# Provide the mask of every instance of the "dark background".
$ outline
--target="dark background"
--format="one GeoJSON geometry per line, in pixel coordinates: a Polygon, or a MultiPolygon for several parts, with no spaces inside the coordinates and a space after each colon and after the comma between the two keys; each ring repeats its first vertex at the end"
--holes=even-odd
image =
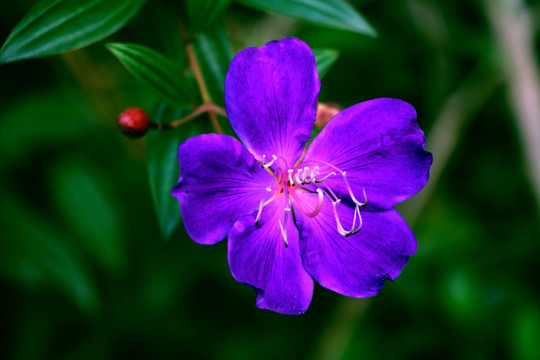
{"type": "MultiPolygon", "coordinates": [[[[104,359],[129,358],[244,359],[434,359],[540,359],[540,237],[538,199],[534,192],[539,180],[528,175],[540,144],[526,143],[523,108],[536,106],[525,101],[518,81],[522,76],[537,83],[540,7],[537,2],[519,3],[522,17],[506,26],[514,14],[509,1],[380,0],[353,3],[378,31],[378,38],[310,25],[281,16],[265,14],[234,4],[226,11],[225,22],[235,53],[247,46],[260,46],[268,41],[293,35],[315,48],[335,48],[342,54],[323,80],[320,100],[347,106],[376,97],[397,97],[414,105],[434,158],[431,181],[422,193],[397,208],[414,228],[419,248],[396,282],[388,282],[378,296],[368,299],[349,299],[317,286],[311,307],[303,316],[286,316],[255,308],[253,290],[234,281],[228,269],[225,242],[211,247],[194,244],[180,224],[167,242],[161,236],[148,182],[144,140],[125,139],[116,127],[116,116],[126,107],[137,106],[152,110],[157,98],[139,85],[104,46],[105,41],[64,55],[0,65],[0,323],[0,359],[104,359]],[[521,50],[533,59],[533,71],[511,60],[520,50],[510,50],[502,34],[511,34],[514,26],[528,32],[532,40],[521,50]],[[503,4],[504,11],[496,13],[497,4],[503,4]]],[[[106,41],[138,42],[164,50],[169,43],[161,28],[163,13],[152,1],[122,30],[106,41]]],[[[34,2],[30,1],[0,3],[0,39],[1,43],[34,2]]]]}

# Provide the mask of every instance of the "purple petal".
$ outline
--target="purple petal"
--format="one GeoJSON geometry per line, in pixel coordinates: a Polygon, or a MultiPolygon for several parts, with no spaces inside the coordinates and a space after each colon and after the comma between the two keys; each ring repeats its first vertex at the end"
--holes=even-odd
{"type": "Polygon", "coordinates": [[[311,301],[313,290],[313,281],[303,268],[298,246],[298,232],[289,213],[288,225],[286,226],[288,247],[285,246],[278,219],[283,222],[285,204],[284,196],[280,196],[264,208],[259,224],[255,224],[256,215],[252,215],[244,217],[235,223],[229,235],[228,252],[229,264],[232,274],[236,280],[254,287],[257,293],[257,307],[287,314],[300,314],[306,311],[311,301]]]}
{"type": "MultiPolygon", "coordinates": [[[[363,201],[362,190],[366,191],[368,205],[366,209],[371,210],[392,208],[396,204],[412,196],[422,189],[429,177],[429,168],[432,162],[432,155],[424,150],[425,138],[416,121],[416,112],[412,106],[400,100],[392,99],[376,99],[352,106],[337,114],[314,140],[308,150],[304,161],[307,166],[317,165],[320,161],[330,163],[341,171],[346,171],[348,181],[354,194],[359,201],[363,201]]],[[[339,173],[324,182],[341,197],[348,197],[348,192],[342,177],[339,173]]],[[[322,175],[334,170],[330,167],[320,164],[322,175]]]]}
{"type": "Polygon", "coordinates": [[[233,129],[250,152],[260,161],[265,154],[267,159],[272,159],[272,155],[282,156],[291,168],[304,151],[304,145],[309,139],[316,116],[317,98],[320,86],[312,51],[304,42],[293,38],[286,38],[282,40],[270,42],[260,48],[251,47],[240,52],[232,61],[227,74],[225,85],[225,104],[227,113],[233,129]]]}
{"type": "Polygon", "coordinates": [[[172,195],[179,199],[183,221],[187,232],[194,241],[203,244],[213,244],[224,239],[235,221],[240,217],[249,214],[257,209],[261,199],[267,194],[265,188],[276,181],[254,160],[254,157],[233,137],[223,135],[209,134],[194,137],[187,140],[179,147],[178,154],[181,175],[178,184],[172,189],[172,195]]]}
{"type": "MultiPolygon", "coordinates": [[[[297,216],[298,226],[301,235],[300,246],[304,268],[318,283],[327,288],[347,296],[362,297],[376,295],[384,284],[385,279],[393,280],[398,276],[410,257],[416,250],[416,240],[410,228],[395,210],[376,212],[361,211],[363,226],[359,233],[347,237],[341,236],[338,231],[331,201],[325,199],[320,213],[315,217],[297,216]]],[[[347,231],[352,227],[353,209],[342,203],[338,206],[340,222],[347,231]]],[[[310,196],[309,202],[315,202],[314,195],[301,195],[304,199],[310,196]]]]}

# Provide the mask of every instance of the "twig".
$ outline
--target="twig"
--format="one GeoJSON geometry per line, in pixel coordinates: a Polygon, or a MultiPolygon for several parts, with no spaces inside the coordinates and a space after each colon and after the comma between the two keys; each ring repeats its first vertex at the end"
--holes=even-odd
{"type": "Polygon", "coordinates": [[[208,112],[209,116],[211,113],[215,118],[215,114],[227,117],[225,110],[211,102],[205,103],[198,107],[191,113],[183,118],[179,119],[167,124],[163,124],[159,122],[152,122],[151,127],[156,129],[161,130],[173,129],[188,122],[193,119],[202,114],[208,112]]]}
{"type": "MultiPolygon", "coordinates": [[[[209,93],[201,70],[195,54],[191,40],[188,35],[182,23],[178,20],[179,27],[181,35],[184,45],[184,49],[186,53],[188,61],[192,70],[204,103],[213,103],[209,93]]],[[[216,116],[215,111],[209,110],[207,111],[215,131],[220,134],[223,134],[223,131],[216,116]]]]}

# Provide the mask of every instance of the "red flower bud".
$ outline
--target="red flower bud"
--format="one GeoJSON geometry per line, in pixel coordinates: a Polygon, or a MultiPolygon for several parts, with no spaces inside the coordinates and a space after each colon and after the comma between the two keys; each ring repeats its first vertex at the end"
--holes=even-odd
{"type": "Polygon", "coordinates": [[[137,108],[128,108],[121,113],[118,118],[118,125],[121,131],[127,136],[131,138],[139,138],[145,135],[149,127],[150,123],[150,119],[147,113],[143,109],[137,108]]]}
{"type": "Polygon", "coordinates": [[[330,120],[342,110],[338,105],[330,103],[318,103],[317,113],[316,116],[315,127],[320,128],[324,127],[330,120]]]}

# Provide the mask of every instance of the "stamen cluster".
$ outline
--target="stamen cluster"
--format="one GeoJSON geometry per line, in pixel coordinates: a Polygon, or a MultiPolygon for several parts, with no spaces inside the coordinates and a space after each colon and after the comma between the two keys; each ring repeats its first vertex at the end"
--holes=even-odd
{"type": "Polygon", "coordinates": [[[295,221],[294,204],[298,207],[306,217],[314,217],[318,215],[322,208],[325,195],[331,201],[333,208],[333,212],[336,223],[337,231],[341,236],[346,237],[353,235],[361,231],[363,223],[360,209],[367,205],[367,195],[364,187],[362,188],[364,200],[363,202],[357,200],[349,184],[346,171],[342,171],[333,165],[325,162],[320,163],[335,170],[328,173],[321,178],[318,178],[320,174],[320,168],[317,164],[311,168],[309,166],[289,168],[284,160],[275,155],[270,156],[273,158],[269,162],[265,163],[266,155],[263,155],[260,164],[262,168],[267,170],[275,177],[277,184],[274,195],[267,200],[268,196],[272,191],[271,187],[266,187],[266,194],[261,198],[255,223],[258,224],[264,207],[271,202],[282,193],[286,198],[286,204],[289,204],[284,209],[284,216],[283,223],[280,218],[278,221],[284,241],[285,246],[288,247],[287,234],[285,229],[290,213],[295,221]],[[347,189],[350,198],[355,205],[353,216],[351,230],[345,230],[340,219],[339,210],[339,205],[342,201],[329,186],[325,184],[325,180],[336,175],[336,171],[340,174],[347,189]],[[317,193],[318,197],[317,204],[312,210],[306,205],[304,200],[295,191],[306,191],[312,193],[317,193]],[[279,160],[284,163],[287,169],[285,173],[280,167],[274,165],[279,160]],[[304,186],[313,184],[314,185],[310,188],[304,186]]]}

